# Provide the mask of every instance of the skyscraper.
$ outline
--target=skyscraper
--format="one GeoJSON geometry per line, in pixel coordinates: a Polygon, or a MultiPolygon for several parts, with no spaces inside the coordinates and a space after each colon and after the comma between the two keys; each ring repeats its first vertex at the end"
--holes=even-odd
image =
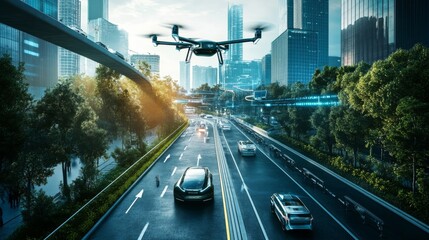
{"type": "Polygon", "coordinates": [[[180,74],[179,85],[185,89],[185,90],[190,91],[192,86],[191,85],[190,68],[190,64],[185,62],[186,61],[180,61],[180,74]]]}
{"type": "MultiPolygon", "coordinates": [[[[233,5],[229,7],[228,14],[228,40],[232,40],[239,39],[243,38],[243,9],[242,5],[233,5]]],[[[240,44],[231,44],[228,53],[228,60],[233,61],[242,61],[243,59],[243,47],[242,43],[238,43],[240,44]]]]}
{"type": "Polygon", "coordinates": [[[308,31],[296,29],[288,29],[272,42],[272,82],[277,82],[281,85],[289,86],[298,82],[306,84],[310,81],[314,72],[317,67],[317,33],[312,31],[308,31]]]}
{"type": "MultiPolygon", "coordinates": [[[[243,47],[242,42],[238,44],[230,44],[225,63],[222,67],[221,65],[220,81],[224,88],[231,88],[232,85],[236,83],[242,74],[241,64],[243,59],[243,47]]],[[[239,39],[243,38],[243,6],[241,5],[235,4],[228,7],[228,40],[232,40],[239,39]]]]}
{"type": "Polygon", "coordinates": [[[282,31],[280,35],[272,44],[272,82],[276,81],[282,84],[289,85],[298,82],[306,84],[311,80],[312,75],[317,68],[321,69],[329,63],[328,54],[329,41],[328,40],[328,19],[328,11],[329,9],[328,0],[279,0],[280,20],[279,30],[282,31]]]}
{"type": "Polygon", "coordinates": [[[268,54],[264,56],[261,61],[261,85],[267,85],[271,84],[271,54],[268,54]]]}
{"type": "Polygon", "coordinates": [[[88,0],[88,20],[93,20],[95,19],[102,18],[106,20],[108,20],[108,0],[88,0]]]}
{"type": "MultiPolygon", "coordinates": [[[[124,30],[119,29],[118,25],[112,23],[108,21],[108,0],[89,0],[88,5],[88,35],[92,37],[94,42],[101,42],[109,48],[113,50],[118,52],[123,55],[126,61],[128,61],[128,33],[124,30]]],[[[91,60],[87,59],[86,62],[86,69],[85,73],[88,75],[95,75],[95,68],[98,64],[91,60]]]]}
{"type": "MultiPolygon", "coordinates": [[[[67,26],[71,26],[81,28],[81,4],[80,0],[58,0],[58,16],[60,20],[63,24],[67,26]]],[[[80,60],[80,56],[70,51],[60,47],[58,49],[58,77],[66,77],[79,74],[80,60]]]]}
{"type": "MultiPolygon", "coordinates": [[[[0,54],[7,54],[11,56],[13,64],[17,64],[24,61],[25,67],[24,75],[29,86],[29,93],[31,94],[37,99],[42,97],[46,89],[54,86],[58,79],[58,71],[57,67],[58,63],[58,47],[50,43],[28,34],[12,28],[6,25],[0,24],[0,54]]],[[[57,20],[58,8],[57,0],[45,0],[35,1],[25,0],[24,2],[34,8],[57,20]]]]}
{"type": "Polygon", "coordinates": [[[425,0],[383,0],[378,1],[362,0],[342,0],[341,43],[341,63],[344,65],[353,65],[363,61],[370,64],[377,60],[383,59],[399,48],[406,49],[411,49],[417,42],[429,47],[429,1],[425,0]]]}

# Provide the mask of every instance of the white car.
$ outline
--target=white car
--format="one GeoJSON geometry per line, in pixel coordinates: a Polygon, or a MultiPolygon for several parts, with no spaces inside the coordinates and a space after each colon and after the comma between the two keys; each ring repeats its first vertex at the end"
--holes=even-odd
{"type": "Polygon", "coordinates": [[[300,199],[299,197],[293,194],[279,193],[275,193],[270,197],[271,208],[271,212],[276,215],[280,222],[281,222],[281,226],[284,231],[293,230],[312,230],[312,226],[313,218],[309,210],[300,199]]]}
{"type": "Polygon", "coordinates": [[[228,121],[224,120],[220,120],[222,121],[219,121],[219,128],[225,131],[227,131],[231,130],[231,125],[228,121]]]}
{"type": "Polygon", "coordinates": [[[256,146],[253,142],[246,140],[240,140],[242,141],[238,141],[238,151],[241,155],[242,156],[255,156],[256,154],[256,146]]]}

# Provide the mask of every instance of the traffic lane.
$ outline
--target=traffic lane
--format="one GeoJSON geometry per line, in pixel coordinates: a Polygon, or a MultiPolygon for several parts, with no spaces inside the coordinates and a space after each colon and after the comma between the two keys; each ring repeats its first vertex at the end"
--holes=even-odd
{"type": "Polygon", "coordinates": [[[214,153],[214,142],[204,142],[203,135],[196,134],[193,139],[189,144],[187,149],[181,160],[180,164],[175,164],[177,167],[176,176],[171,183],[171,189],[165,193],[164,208],[172,209],[171,215],[166,215],[162,219],[156,216],[151,219],[151,226],[145,234],[145,238],[150,239],[226,239],[226,231],[224,221],[222,199],[216,157],[214,153]],[[203,203],[174,203],[173,188],[175,183],[187,167],[198,165],[209,167],[213,175],[214,193],[214,201],[203,203]],[[200,161],[196,156],[201,156],[200,161]]]}
{"type": "MultiPolygon", "coordinates": [[[[351,236],[340,226],[310,197],[299,187],[280,169],[276,166],[264,155],[258,150],[256,157],[241,157],[236,150],[236,141],[244,139],[244,136],[237,133],[225,135],[242,176],[256,208],[256,210],[262,222],[269,239],[280,239],[286,236],[297,239],[302,238],[311,239],[316,238],[325,239],[351,239],[351,236]],[[312,232],[306,231],[299,231],[283,233],[279,222],[275,216],[270,212],[270,196],[275,192],[279,192],[294,193],[300,196],[312,213],[314,218],[314,229],[312,232]]],[[[236,190],[249,236],[258,236],[253,239],[259,239],[261,229],[246,193],[243,189],[243,185],[241,180],[238,176],[238,171],[235,169],[232,157],[227,159],[234,179],[234,186],[236,190]]]]}
{"type": "MultiPolygon", "coordinates": [[[[295,160],[297,168],[306,168],[319,178],[323,180],[326,188],[336,196],[334,197],[328,194],[322,196],[326,199],[332,199],[325,201],[330,210],[333,211],[338,212],[338,217],[352,228],[355,233],[361,238],[377,238],[382,233],[384,238],[389,239],[429,239],[429,234],[412,224],[408,221],[373,200],[366,195],[358,191],[354,188],[346,184],[319,168],[310,163],[291,151],[282,148],[283,152],[295,160]],[[365,225],[359,215],[352,210],[346,211],[345,207],[338,199],[344,200],[344,196],[348,196],[355,201],[384,221],[383,231],[381,232],[377,227],[375,223],[368,219],[366,219],[365,225]]],[[[273,158],[281,164],[285,165],[284,161],[273,156],[273,158]]],[[[298,176],[303,174],[297,173],[298,176]]]]}
{"type": "MultiPolygon", "coordinates": [[[[147,174],[135,186],[112,212],[106,220],[102,222],[90,238],[93,239],[137,239],[142,233],[145,238],[164,239],[187,239],[193,236],[215,236],[220,239],[225,235],[225,229],[223,213],[223,207],[221,199],[219,178],[216,161],[214,157],[210,158],[203,155],[201,161],[212,170],[215,189],[215,200],[213,205],[196,205],[195,210],[191,205],[190,212],[187,207],[177,206],[174,204],[173,193],[173,186],[187,166],[195,166],[197,163],[197,154],[202,151],[207,153],[210,152],[210,144],[203,143],[201,139],[193,135],[192,137],[180,139],[164,154],[147,174]],[[136,195],[141,189],[145,189],[142,199],[138,199],[126,215],[125,212],[135,199],[136,195]],[[155,180],[155,176],[160,176],[160,186],[156,187],[155,180]],[[208,222],[207,226],[200,223],[208,222]],[[195,226],[201,226],[197,230],[195,226]],[[183,156],[179,161],[180,155],[183,156]],[[164,193],[165,185],[167,188],[164,193]],[[166,159],[169,154],[170,158],[166,159]]],[[[214,152],[214,143],[212,149],[214,152]]]]}

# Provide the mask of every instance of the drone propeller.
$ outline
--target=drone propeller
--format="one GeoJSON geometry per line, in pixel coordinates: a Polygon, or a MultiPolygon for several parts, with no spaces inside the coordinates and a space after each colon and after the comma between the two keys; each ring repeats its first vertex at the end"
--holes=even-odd
{"type": "Polygon", "coordinates": [[[169,28],[174,28],[172,27],[176,26],[180,29],[188,29],[190,28],[186,26],[181,24],[165,23],[161,25],[164,27],[169,28]]]}
{"type": "Polygon", "coordinates": [[[273,25],[269,23],[256,23],[252,25],[247,28],[248,30],[253,31],[265,31],[269,30],[273,28],[273,25]]]}
{"type": "Polygon", "coordinates": [[[147,34],[140,34],[139,36],[147,38],[149,38],[161,36],[166,36],[165,34],[157,33],[149,33],[147,34]]]}

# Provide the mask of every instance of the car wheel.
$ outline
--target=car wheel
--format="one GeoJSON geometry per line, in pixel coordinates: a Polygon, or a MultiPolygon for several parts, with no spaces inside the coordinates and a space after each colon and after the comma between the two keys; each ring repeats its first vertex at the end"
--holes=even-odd
{"type": "Polygon", "coordinates": [[[272,202],[270,205],[271,212],[274,213],[274,206],[272,202]]]}

